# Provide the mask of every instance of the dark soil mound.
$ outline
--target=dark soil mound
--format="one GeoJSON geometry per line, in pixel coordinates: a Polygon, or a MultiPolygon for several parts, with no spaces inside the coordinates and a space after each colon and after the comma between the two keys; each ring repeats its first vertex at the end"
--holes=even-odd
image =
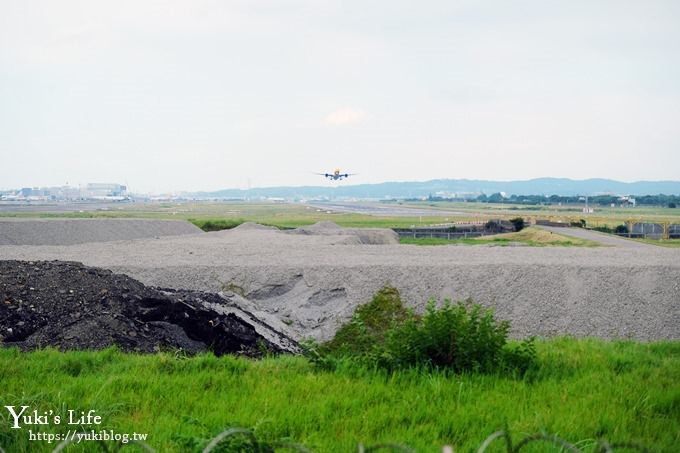
{"type": "Polygon", "coordinates": [[[87,267],[79,263],[54,261],[0,261],[0,344],[18,346],[24,350],[50,346],[64,350],[77,349],[100,349],[115,345],[126,351],[151,352],[166,349],[182,349],[191,353],[210,350],[219,355],[230,353],[259,356],[266,352],[296,352],[297,346],[294,341],[261,322],[254,325],[229,309],[229,301],[218,295],[192,291],[165,290],[148,287],[133,279],[104,269],[87,267]]]}

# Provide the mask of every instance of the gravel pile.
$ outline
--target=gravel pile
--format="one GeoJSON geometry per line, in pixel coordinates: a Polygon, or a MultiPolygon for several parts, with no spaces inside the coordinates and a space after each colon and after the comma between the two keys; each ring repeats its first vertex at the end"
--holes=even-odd
{"type": "Polygon", "coordinates": [[[390,229],[372,228],[343,228],[333,222],[327,221],[322,221],[310,226],[302,227],[287,231],[285,233],[290,234],[315,235],[322,236],[341,236],[348,237],[349,240],[343,241],[344,244],[357,244],[374,245],[399,244],[399,235],[390,229]]]}
{"type": "Polygon", "coordinates": [[[420,311],[430,297],[459,299],[470,297],[486,306],[495,307],[498,318],[511,320],[513,337],[568,335],[608,338],[633,338],[643,340],[680,339],[680,249],[653,247],[637,249],[618,248],[441,246],[427,247],[394,244],[370,245],[342,243],[349,235],[290,234],[282,231],[253,229],[234,230],[196,235],[113,243],[98,243],[56,247],[36,246],[0,246],[0,258],[25,260],[56,259],[77,261],[122,272],[148,285],[204,291],[244,297],[238,302],[260,319],[277,319],[298,337],[329,338],[338,326],[347,320],[357,305],[368,301],[379,288],[387,284],[399,288],[407,303],[420,311]]]}
{"type": "Polygon", "coordinates": [[[203,233],[197,226],[185,221],[134,219],[0,219],[0,245],[68,245],[94,242],[115,241],[203,233]]]}
{"type": "Polygon", "coordinates": [[[126,351],[147,352],[169,349],[180,349],[192,353],[211,350],[217,354],[233,353],[254,357],[262,355],[263,348],[270,352],[297,352],[297,344],[285,335],[273,329],[247,312],[233,308],[229,300],[214,294],[183,290],[178,291],[150,288],[131,278],[102,269],[89,267],[70,262],[50,262],[0,261],[0,344],[28,349],[50,346],[64,350],[81,349],[100,349],[115,345],[126,351]]]}
{"type": "Polygon", "coordinates": [[[262,225],[257,223],[251,222],[245,222],[235,227],[233,230],[239,231],[260,230],[278,230],[276,227],[272,226],[262,225]]]}

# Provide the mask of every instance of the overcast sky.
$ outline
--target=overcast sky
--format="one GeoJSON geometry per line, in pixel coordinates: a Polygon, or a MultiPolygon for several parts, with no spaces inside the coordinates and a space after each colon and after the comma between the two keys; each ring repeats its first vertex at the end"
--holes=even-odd
{"type": "Polygon", "coordinates": [[[69,1],[0,0],[0,188],[104,182],[128,183],[133,190],[154,192],[282,185],[335,185],[312,173],[338,169],[359,174],[343,184],[446,178],[509,180],[548,176],[578,178],[602,177],[623,180],[680,179],[680,0],[519,0],[368,1],[282,0],[153,0],[69,1]]]}

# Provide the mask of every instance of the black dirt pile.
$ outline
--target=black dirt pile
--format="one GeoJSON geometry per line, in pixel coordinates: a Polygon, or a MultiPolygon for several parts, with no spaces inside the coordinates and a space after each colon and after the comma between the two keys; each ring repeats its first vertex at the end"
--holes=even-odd
{"type": "Polygon", "coordinates": [[[88,267],[76,262],[46,261],[0,261],[0,344],[19,347],[26,350],[50,346],[63,350],[100,349],[115,345],[125,351],[150,352],[181,349],[190,353],[211,350],[218,355],[233,353],[256,357],[264,353],[297,352],[297,346],[294,341],[261,322],[254,325],[229,309],[229,301],[217,295],[191,291],[173,291],[147,287],[134,279],[104,269],[88,267]]]}

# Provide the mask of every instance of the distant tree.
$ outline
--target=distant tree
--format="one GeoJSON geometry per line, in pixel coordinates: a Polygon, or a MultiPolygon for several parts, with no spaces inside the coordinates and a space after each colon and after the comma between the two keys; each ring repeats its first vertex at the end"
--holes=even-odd
{"type": "Polygon", "coordinates": [[[487,202],[487,196],[483,193],[479,195],[476,200],[479,202],[487,202]]]}
{"type": "Polygon", "coordinates": [[[504,202],[504,198],[501,194],[500,192],[492,194],[488,197],[487,202],[492,203],[500,203],[504,202]]]}
{"type": "Polygon", "coordinates": [[[597,204],[601,206],[607,206],[613,204],[615,204],[618,200],[618,198],[613,196],[605,195],[601,195],[603,196],[599,196],[591,197],[590,200],[592,204],[597,204]]]}
{"type": "Polygon", "coordinates": [[[677,206],[678,205],[674,202],[670,202],[669,204],[668,202],[668,207],[671,208],[676,208],[677,206]]]}

